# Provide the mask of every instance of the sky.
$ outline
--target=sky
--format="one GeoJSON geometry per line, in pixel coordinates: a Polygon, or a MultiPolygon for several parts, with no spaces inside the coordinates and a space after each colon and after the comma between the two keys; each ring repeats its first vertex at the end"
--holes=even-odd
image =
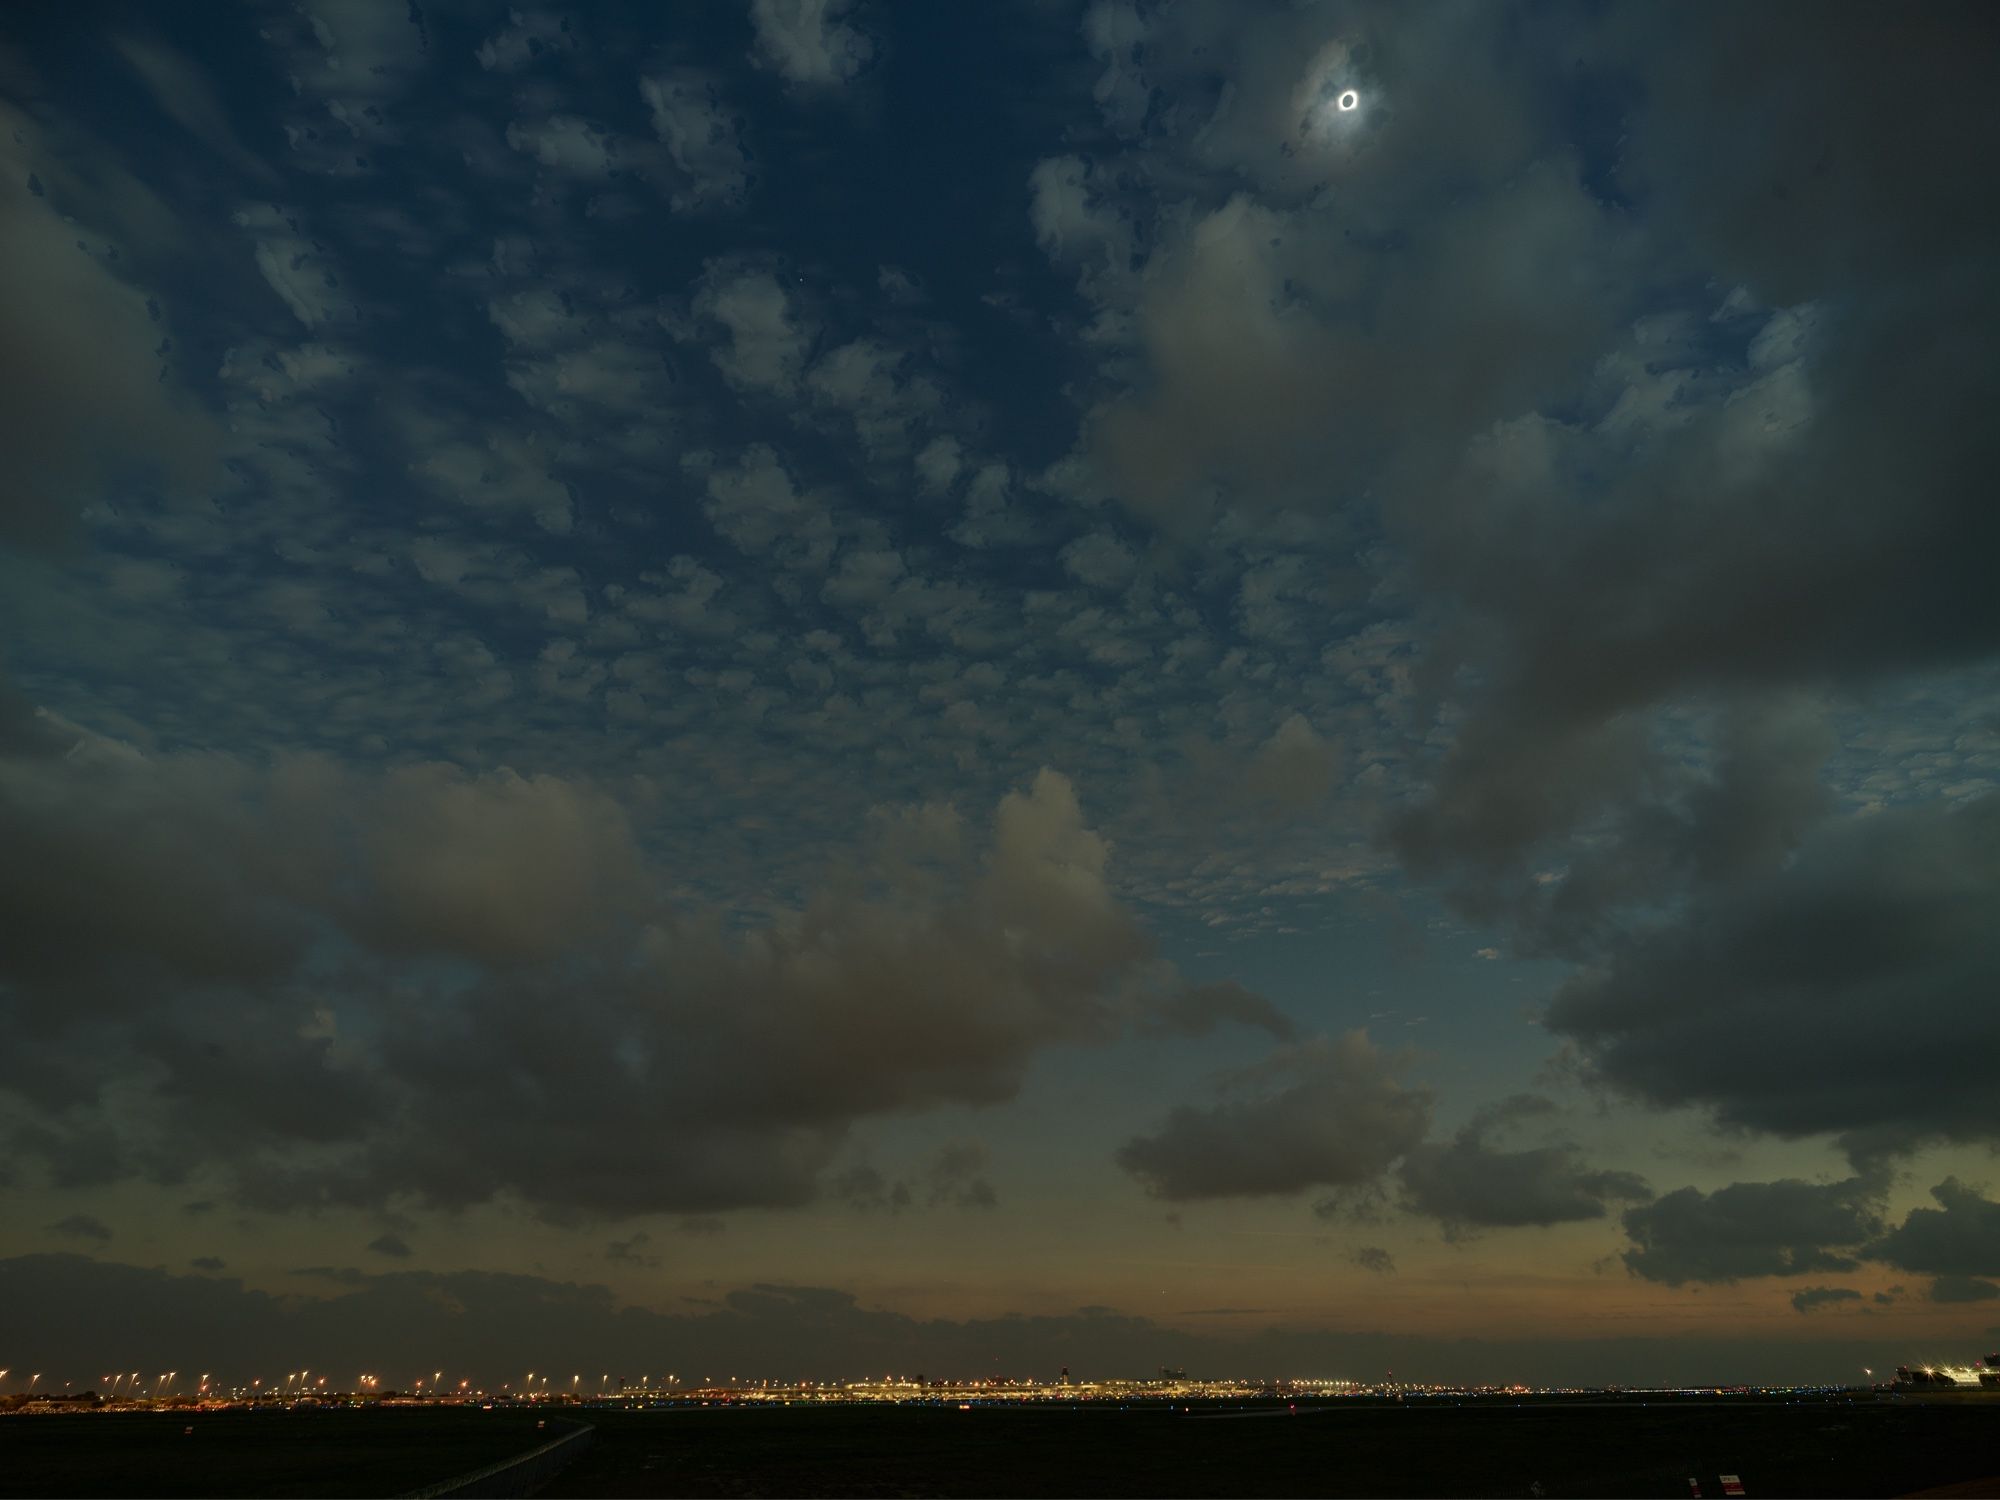
{"type": "Polygon", "coordinates": [[[1994,12],[1981,4],[1456,5],[738,0],[548,11],[443,0],[298,0],[224,7],[11,5],[0,38],[0,1288],[11,1369],[452,1367],[491,1383],[527,1367],[795,1376],[1196,1372],[1453,1380],[1858,1379],[1863,1366],[1976,1353],[2000,1338],[2000,599],[1996,453],[1994,12]]]}

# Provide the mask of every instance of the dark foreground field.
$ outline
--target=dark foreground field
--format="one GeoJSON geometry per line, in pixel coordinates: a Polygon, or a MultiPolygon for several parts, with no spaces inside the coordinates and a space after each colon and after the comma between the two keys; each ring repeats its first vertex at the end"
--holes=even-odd
{"type": "Polygon", "coordinates": [[[1314,1413],[1205,1417],[1113,1408],[805,1409],[590,1413],[598,1442],[543,1492],[553,1496],[1163,1495],[1192,1496],[1531,1495],[1537,1482],[1548,1496],[1687,1496],[1690,1475],[1713,1497],[1719,1472],[1740,1475],[1748,1496],[1893,1495],[2000,1474],[2000,1403],[1637,1404],[1345,1404],[1314,1413]]]}
{"type": "MultiPolygon", "coordinates": [[[[1739,1474],[1749,1496],[1898,1495],[2000,1475],[2000,1401],[1873,1400],[1669,1402],[1626,1400],[1343,1403],[1320,1409],[1177,1413],[1163,1408],[705,1408],[577,1413],[596,1429],[596,1443],[542,1492],[549,1495],[659,1496],[1076,1495],[1255,1496],[1454,1495],[1686,1496],[1691,1475],[1713,1497],[1719,1473],[1739,1474]]],[[[0,1495],[394,1495],[494,1462],[548,1438],[529,1412],[389,1410],[0,1418],[0,1495]]],[[[2000,1494],[1992,1484],[1959,1493],[2000,1494]]]]}
{"type": "Polygon", "coordinates": [[[469,1408],[437,1410],[404,1409],[225,1412],[190,1415],[138,1413],[0,1417],[0,1496],[394,1496],[507,1458],[548,1439],[533,1413],[469,1408]]]}

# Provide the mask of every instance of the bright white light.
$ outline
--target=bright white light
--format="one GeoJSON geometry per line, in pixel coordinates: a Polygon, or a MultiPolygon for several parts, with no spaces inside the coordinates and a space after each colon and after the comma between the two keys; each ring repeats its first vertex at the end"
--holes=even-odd
{"type": "Polygon", "coordinates": [[[1357,108],[1359,102],[1358,93],[1352,89],[1341,92],[1337,99],[1337,108],[1343,112],[1351,112],[1357,108]]]}

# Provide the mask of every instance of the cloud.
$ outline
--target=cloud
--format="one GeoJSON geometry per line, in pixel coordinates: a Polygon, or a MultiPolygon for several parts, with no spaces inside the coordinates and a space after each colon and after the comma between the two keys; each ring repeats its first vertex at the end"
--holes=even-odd
{"type": "Polygon", "coordinates": [[[72,1238],[88,1239],[104,1243],[113,1237],[112,1231],[100,1220],[90,1214],[76,1213],[48,1226],[51,1231],[72,1238]]]}
{"type": "Polygon", "coordinates": [[[1973,1276],[1957,1275],[1943,1275],[1934,1279],[1928,1293],[1929,1299],[1936,1303],[1962,1304],[1989,1301],[2000,1297],[2000,1284],[1973,1276]]]}
{"type": "Polygon", "coordinates": [[[360,317],[359,306],[344,292],[342,278],[324,243],[306,235],[296,212],[267,204],[256,204],[237,211],[233,220],[253,237],[255,262],[267,284],[304,328],[355,323],[360,317]]]}
{"type": "Polygon", "coordinates": [[[278,175],[242,143],[228,119],[228,115],[206,78],[186,57],[156,38],[129,33],[112,39],[112,45],[144,83],[163,113],[208,148],[213,158],[227,163],[242,175],[267,188],[275,183],[278,175]]]}
{"type": "Polygon", "coordinates": [[[70,1255],[29,1255],[0,1260],[0,1297],[10,1309],[9,1346],[25,1368],[171,1367],[179,1351],[200,1347],[210,1368],[252,1375],[289,1355],[316,1368],[456,1368],[488,1383],[515,1378],[522,1368],[654,1370],[667,1349],[682,1372],[784,1372],[784,1378],[851,1379],[855,1369],[972,1377],[999,1371],[1042,1378],[1066,1363],[1077,1378],[1142,1377],[1166,1363],[1218,1378],[1235,1369],[1393,1369],[1415,1380],[1605,1384],[1649,1369],[1663,1382],[1712,1380],[1721,1368],[1746,1381],[1840,1380],[1862,1364],[1894,1364],[1893,1346],[1733,1337],[1488,1340],[1264,1328],[1233,1336],[1196,1334],[1106,1308],[961,1320],[916,1318],[866,1305],[850,1293],[825,1287],[755,1284],[722,1290],[712,1306],[673,1315],[622,1302],[604,1285],[482,1271],[315,1274],[311,1291],[274,1295],[221,1275],[184,1275],[70,1255]]]}
{"type": "Polygon", "coordinates": [[[951,1142],[939,1148],[922,1168],[906,1177],[889,1178],[872,1166],[860,1164],[834,1176],[829,1183],[830,1196],[856,1211],[899,1214],[920,1204],[932,1208],[945,1206],[969,1209],[997,1208],[999,1198],[985,1174],[989,1154],[983,1144],[975,1141],[951,1142]]]}
{"type": "Polygon", "coordinates": [[[662,1258],[655,1254],[646,1253],[645,1247],[651,1243],[651,1236],[642,1231],[621,1240],[615,1239],[607,1243],[604,1252],[604,1259],[647,1269],[656,1269],[662,1264],[662,1258]]]}
{"type": "Polygon", "coordinates": [[[939,1149],[928,1169],[928,1198],[930,1204],[982,1209],[997,1207],[998,1197],[985,1175],[990,1155],[981,1142],[953,1142],[939,1149]]]}
{"type": "Polygon", "coordinates": [[[1733,1183],[1710,1194],[1686,1187],[1624,1212],[1622,1223],[1633,1245],[1621,1257],[1630,1271],[1639,1277],[1672,1286],[1735,1281],[1743,1278],[1854,1271],[1862,1245],[1880,1232],[1883,1183],[1879,1178],[1856,1177],[1820,1185],[1797,1179],[1733,1183]]]}
{"type": "MultiPolygon", "coordinates": [[[[1974,559],[2000,553],[2000,515],[1989,502],[1997,370],[1968,331],[1992,319],[1994,220],[1958,212],[1958,184],[2000,136],[1959,98],[1878,134],[1852,109],[1833,132],[1756,128],[1773,95],[1739,80],[1769,77],[1827,107],[1883,88],[1874,40],[1850,28],[1800,41],[1780,14],[1700,17],[1687,28],[1609,16],[1527,49],[1502,42],[1498,13],[1463,11],[1418,28],[1304,6],[1244,21],[1224,5],[1092,6],[1083,23],[1113,148],[1041,162],[1030,185],[1029,224],[1052,261],[1077,270],[1098,378],[1080,389],[1079,492],[1106,494],[1191,547],[1251,518],[1380,531],[1425,649],[1412,732],[1429,740],[1382,811],[1385,846],[1521,953],[1587,965],[1549,1015],[1605,1079],[1650,1102],[1700,1104],[1725,1122],[1788,1135],[1842,1134],[1859,1159],[1933,1139],[1992,1140],[1969,1058],[1991,1053],[1995,947],[1977,912],[1995,905],[1992,817],[1902,797],[1860,819],[1855,752],[1833,729],[1885,680],[1962,671],[2000,649],[2000,598],[1974,559]],[[1557,58],[1630,81],[1627,144],[1591,162],[1590,134],[1545,113],[1557,58]],[[1693,122],[1673,103],[1710,87],[1729,103],[1693,122]],[[1370,103],[1350,119],[1324,109],[1331,90],[1354,86],[1370,103]],[[1707,170],[1746,131],[1757,147],[1707,170]]],[[[1898,23],[1895,76],[1971,79],[1961,11],[1898,23]]]]}
{"type": "Polygon", "coordinates": [[[514,121],[507,126],[506,142],[516,150],[531,156],[541,165],[562,176],[586,180],[607,178],[620,166],[621,142],[602,128],[580,118],[568,115],[555,115],[539,121],[514,121]]]}
{"type": "Polygon", "coordinates": [[[1340,759],[1338,747],[1320,734],[1303,714],[1293,713],[1259,746],[1246,771],[1243,787],[1252,799],[1289,814],[1322,804],[1332,790],[1340,759]]]}
{"type": "Polygon", "coordinates": [[[2000,1050],[2000,1018],[1988,1002],[2000,980],[2000,941],[1990,917],[2000,898],[2000,798],[1984,797],[1959,806],[1934,804],[1900,807],[1818,828],[1787,865],[1707,889],[1674,919],[1632,935],[1559,989],[1546,1017],[1551,1030],[1574,1040],[1601,1078],[1655,1104],[1705,1104],[1722,1122],[1795,1136],[1838,1131],[1857,1157],[1933,1139],[1994,1140],[1994,1115],[1982,1106],[1982,1059],[2000,1050]]]}
{"type": "Polygon", "coordinates": [[[1950,1176],[1930,1190],[1940,1208],[1913,1208],[1901,1224],[1867,1247],[1867,1256],[1906,1271],[1963,1277],[2000,1277],[2000,1203],[1950,1176]]]}
{"type": "Polygon", "coordinates": [[[735,271],[711,264],[693,300],[693,310],[698,317],[723,325],[729,343],[712,348],[710,356],[727,381],[740,389],[787,395],[796,388],[809,348],[810,330],[797,319],[786,290],[769,271],[735,271]]]}
{"type": "Polygon", "coordinates": [[[569,18],[545,11],[525,9],[511,11],[509,23],[483,42],[475,53],[482,67],[490,71],[516,72],[535,63],[556,59],[574,50],[575,40],[569,18]]]}
{"type": "Polygon", "coordinates": [[[740,208],[751,186],[749,159],[742,142],[739,120],[724,106],[717,83],[696,70],[679,69],[641,79],[640,90],[651,114],[653,125],[682,181],[669,198],[674,211],[683,213],[709,209],[740,208]]]}
{"type": "Polygon", "coordinates": [[[1153,1196],[1173,1201],[1289,1194],[1314,1186],[1349,1186],[1373,1181],[1420,1141],[1429,1123],[1432,1095],[1397,1081],[1399,1059],[1378,1051],[1360,1030],[1335,1038],[1321,1037],[1281,1047],[1261,1063],[1223,1080],[1223,1098],[1213,1106],[1177,1105],[1157,1132],[1128,1141],[1118,1152],[1119,1164],[1139,1178],[1153,1196]]]}
{"type": "Polygon", "coordinates": [[[1223,1023],[1233,1023],[1262,1030],[1281,1041],[1293,1041],[1298,1030],[1295,1023],[1266,998],[1235,983],[1226,981],[1192,985],[1175,991],[1152,1006],[1141,1027],[1151,1034],[1194,1036],[1204,1035],[1223,1023]]]}
{"type": "MultiPolygon", "coordinates": [[[[1053,1046],[1104,1044],[1143,1028],[1196,1034],[1231,1020],[1275,1024],[1254,996],[1186,986],[1110,888],[1110,844],[1086,824],[1071,783],[1051,770],[999,800],[986,841],[918,867],[887,846],[831,878],[805,905],[748,931],[661,902],[662,875],[638,854],[621,804],[583,780],[415,765],[367,775],[309,756],[262,767],[206,755],[152,757],[87,741],[82,754],[0,761],[0,898],[34,938],[8,947],[0,973],[21,1003],[0,1086],[41,1106],[14,1119],[16,1148],[49,1162],[59,1181],[178,1180],[192,1140],[238,1200],[274,1210],[329,1202],[376,1206],[398,1193],[453,1206],[509,1195],[557,1217],[688,1212],[808,1202],[857,1119],[1013,1097],[1035,1057],[1053,1046]],[[106,1078],[137,1075],[154,1085],[108,1096],[106,1078]]],[[[965,1146],[926,1169],[923,1192],[976,1207],[994,1194],[965,1146]]]]}
{"type": "MultiPolygon", "coordinates": [[[[112,270],[120,261],[87,250],[79,234],[100,221],[117,223],[117,200],[86,152],[64,146],[11,107],[0,105],[0,256],[11,269],[0,288],[0,378],[14,394],[0,413],[0,442],[8,452],[7,473],[0,481],[0,543],[47,548],[68,537],[82,501],[102,483],[139,470],[182,490],[207,477],[220,442],[213,421],[185,396],[164,355],[168,332],[156,300],[112,270]]],[[[171,221],[155,226],[163,238],[175,230],[171,221]]]]}
{"type": "Polygon", "coordinates": [[[1362,1269],[1377,1274],[1394,1274],[1396,1267],[1392,1255],[1385,1249],[1375,1246],[1361,1246],[1352,1251],[1348,1257],[1351,1262],[1362,1269]]]}
{"type": "Polygon", "coordinates": [[[829,1185],[832,1196],[854,1210],[863,1212],[882,1211],[900,1213],[911,1206],[913,1197],[909,1184],[901,1179],[890,1181],[879,1170],[863,1164],[834,1176],[829,1185]]]}
{"type": "Polygon", "coordinates": [[[1440,1220],[1449,1239],[1481,1227],[1545,1226],[1604,1218],[1613,1202],[1650,1199],[1653,1193],[1644,1180],[1629,1172],[1591,1169],[1581,1161],[1579,1149],[1567,1142],[1517,1150],[1498,1149],[1488,1138],[1519,1121],[1550,1113],[1555,1106],[1536,1096],[1519,1096],[1483,1109],[1447,1143],[1414,1146],[1397,1169],[1405,1208],[1440,1220]]]}
{"type": "Polygon", "coordinates": [[[371,1252],[392,1259],[409,1259],[413,1253],[412,1248],[404,1238],[395,1234],[385,1233],[370,1242],[367,1247],[371,1252]]]}
{"type": "Polygon", "coordinates": [[[199,1256],[191,1259],[188,1264],[195,1269],[212,1273],[221,1271],[226,1268],[226,1263],[222,1258],[213,1256],[199,1256]]]}
{"type": "Polygon", "coordinates": [[[843,19],[851,9],[851,0],[751,0],[751,18],[756,36],[751,60],[793,83],[806,86],[829,86],[844,83],[858,73],[873,55],[873,45],[861,31],[843,19]]]}
{"type": "Polygon", "coordinates": [[[1789,1299],[1795,1311],[1802,1314],[1807,1314],[1844,1303],[1862,1301],[1862,1295],[1858,1290],[1842,1287],[1815,1286],[1803,1288],[1789,1299]]]}

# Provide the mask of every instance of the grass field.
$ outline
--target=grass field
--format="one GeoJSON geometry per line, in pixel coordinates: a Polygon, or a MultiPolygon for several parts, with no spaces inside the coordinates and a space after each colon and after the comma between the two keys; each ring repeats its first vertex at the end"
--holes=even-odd
{"type": "MultiPolygon", "coordinates": [[[[1690,1475],[1713,1497],[1719,1473],[1739,1474],[1751,1500],[1808,1495],[1893,1496],[2000,1474],[2000,1400],[1659,1401],[1593,1400],[1346,1402],[1291,1413],[1282,1407],[1179,1412],[1162,1407],[782,1407],[580,1411],[597,1441],[542,1493],[553,1496],[1461,1495],[1636,1496],[1687,1496],[1690,1475]]],[[[523,1452],[551,1436],[529,1412],[386,1409],[381,1410],[0,1418],[0,1495],[394,1495],[523,1452]]]]}
{"type": "Polygon", "coordinates": [[[535,1414],[503,1410],[386,1408],[319,1411],[234,1411],[203,1414],[108,1413],[72,1416],[19,1416],[0,1419],[0,1496],[392,1496],[510,1457],[548,1439],[535,1414]]]}

